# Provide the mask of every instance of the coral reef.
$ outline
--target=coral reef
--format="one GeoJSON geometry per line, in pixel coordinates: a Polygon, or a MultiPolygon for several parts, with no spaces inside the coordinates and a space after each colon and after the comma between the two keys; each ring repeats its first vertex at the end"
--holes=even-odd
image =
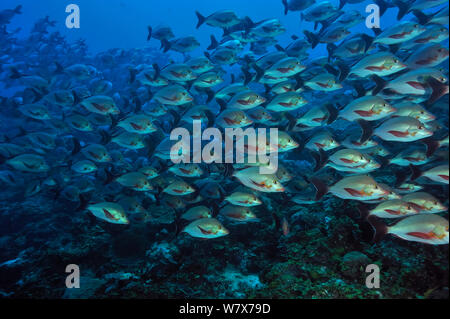
{"type": "MultiPolygon", "coordinates": [[[[97,220],[89,215],[67,211],[47,201],[39,204],[32,200],[26,200],[20,208],[14,203],[4,205],[0,219],[1,230],[0,245],[0,296],[5,297],[38,298],[105,298],[110,297],[133,298],[448,298],[448,246],[433,246],[403,241],[392,236],[377,244],[370,243],[371,230],[367,223],[360,220],[353,204],[332,198],[321,205],[295,206],[296,211],[290,212],[291,230],[286,237],[275,227],[270,216],[261,216],[261,222],[229,226],[232,231],[229,236],[213,240],[199,240],[184,234],[176,234],[172,224],[150,222],[142,225],[113,225],[97,220]],[[80,267],[81,289],[65,289],[65,266],[76,263],[80,267]],[[380,266],[380,289],[368,289],[365,284],[365,267],[372,263],[380,266]]],[[[288,213],[277,207],[279,216],[288,213]]]]}

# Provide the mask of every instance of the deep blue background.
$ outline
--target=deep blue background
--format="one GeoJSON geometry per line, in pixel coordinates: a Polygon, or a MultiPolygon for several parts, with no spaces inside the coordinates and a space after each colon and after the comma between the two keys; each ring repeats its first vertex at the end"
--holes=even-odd
{"type": "MultiPolygon", "coordinates": [[[[278,38],[282,44],[287,44],[292,34],[303,36],[302,30],[312,30],[312,24],[304,21],[300,22],[300,12],[290,12],[285,16],[281,0],[173,0],[169,1],[143,0],[78,0],[74,1],[56,0],[1,0],[0,9],[13,8],[19,4],[23,4],[23,14],[14,18],[11,28],[21,26],[24,32],[28,32],[36,20],[47,15],[57,22],[57,29],[71,40],[86,38],[92,53],[99,52],[111,48],[133,48],[159,44],[153,40],[146,44],[147,25],[157,26],[159,24],[166,24],[171,26],[176,36],[182,36],[193,35],[200,41],[203,47],[193,54],[202,52],[209,43],[209,35],[213,33],[220,37],[223,32],[219,29],[204,25],[198,30],[194,29],[197,22],[196,9],[204,15],[208,15],[216,11],[226,9],[235,11],[238,16],[242,17],[247,15],[255,21],[270,18],[278,18],[289,31],[278,38]],[[66,6],[72,3],[79,5],[81,13],[81,29],[65,29],[66,6]]],[[[381,26],[382,30],[396,22],[397,8],[390,9],[382,18],[381,26]]],[[[357,10],[365,17],[365,6],[373,1],[368,0],[359,5],[346,4],[344,10],[357,10]]],[[[372,34],[363,23],[351,30],[372,34]]],[[[325,54],[324,45],[320,45],[316,51],[320,55],[325,54]]],[[[339,4],[337,0],[330,0],[335,5],[339,4]]],[[[409,15],[403,19],[410,19],[409,15]]]]}

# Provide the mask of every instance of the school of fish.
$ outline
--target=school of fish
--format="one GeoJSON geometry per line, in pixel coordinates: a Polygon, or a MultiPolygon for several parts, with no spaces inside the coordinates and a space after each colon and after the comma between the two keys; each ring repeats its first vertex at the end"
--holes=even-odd
{"type": "MultiPolygon", "coordinates": [[[[364,3],[360,0],[341,0],[339,6],[320,0],[281,0],[280,9],[286,14],[299,14],[299,20],[314,23],[314,30],[287,30],[278,19],[253,20],[228,10],[204,13],[195,12],[198,22],[192,29],[217,28],[224,30],[221,39],[211,34],[211,42],[202,55],[190,56],[201,45],[194,35],[177,37],[168,25],[149,26],[147,41],[160,49],[112,49],[92,56],[83,39],[71,44],[57,31],[50,31],[56,24],[48,17],[38,20],[28,37],[18,38],[18,30],[9,30],[10,21],[22,12],[22,6],[0,12],[0,78],[6,88],[17,88],[13,96],[1,97],[0,180],[5,189],[12,189],[25,197],[46,196],[51,200],[69,200],[77,213],[87,212],[108,223],[123,224],[151,222],[153,208],[161,206],[177,213],[177,235],[184,233],[197,238],[210,239],[228,235],[230,223],[260,222],[261,214],[272,214],[281,235],[289,236],[289,214],[278,216],[272,212],[273,204],[289,207],[323,203],[324,195],[357,202],[362,219],[368,221],[375,230],[374,241],[389,233],[405,240],[434,245],[449,244],[449,224],[444,216],[449,208],[435,194],[448,194],[449,175],[448,140],[448,57],[448,2],[440,0],[376,0],[381,13],[398,9],[397,24],[356,34],[349,29],[366,22],[364,13],[347,9],[348,4],[364,3]],[[267,142],[267,153],[277,153],[278,169],[274,174],[260,174],[262,163],[173,163],[173,159],[187,155],[173,150],[169,135],[174,128],[183,127],[192,133],[193,121],[201,121],[203,128],[278,128],[278,141],[273,145],[267,142]],[[326,49],[326,56],[314,56],[310,50],[322,44],[326,49]],[[289,45],[281,45],[276,37],[288,33],[292,36],[289,45]]],[[[257,146],[246,145],[246,155],[256,151],[257,146]]]]}

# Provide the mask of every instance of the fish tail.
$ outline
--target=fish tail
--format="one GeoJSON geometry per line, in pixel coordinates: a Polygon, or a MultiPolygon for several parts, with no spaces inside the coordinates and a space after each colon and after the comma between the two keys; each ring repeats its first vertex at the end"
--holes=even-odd
{"type": "Polygon", "coordinates": [[[374,231],[374,236],[373,234],[372,242],[376,243],[382,240],[384,236],[388,233],[388,229],[387,225],[382,222],[381,220],[374,216],[370,216],[366,219],[372,227],[374,231]]]}
{"type": "Polygon", "coordinates": [[[164,39],[165,40],[161,40],[161,48],[162,48],[164,53],[170,50],[171,46],[171,43],[168,41],[164,39]]]}
{"type": "Polygon", "coordinates": [[[253,78],[253,74],[250,73],[248,69],[243,67],[242,70],[242,71],[244,75],[244,85],[246,85],[251,82],[253,78]]]}
{"type": "Polygon", "coordinates": [[[276,44],[275,47],[278,51],[283,52],[285,52],[285,49],[278,44],[276,44]]]}
{"type": "Polygon", "coordinates": [[[370,212],[367,206],[363,204],[359,204],[357,208],[360,214],[359,218],[365,220],[367,220],[370,214],[370,212]]]}
{"type": "Polygon", "coordinates": [[[255,82],[258,82],[264,75],[265,71],[261,68],[256,65],[256,63],[253,63],[252,68],[253,66],[253,68],[256,72],[255,82]]]}
{"type": "Polygon", "coordinates": [[[24,75],[20,73],[17,69],[13,67],[12,69],[11,67],[11,72],[10,79],[18,79],[22,77],[24,75]]]}
{"type": "MultiPolygon", "coordinates": [[[[284,115],[288,121],[288,124],[283,129],[283,130],[288,131],[292,131],[292,130],[295,126],[297,123],[297,118],[291,114],[287,112],[284,115]]],[[[267,87],[266,90],[266,92],[270,92],[270,87],[267,87]]]]}
{"type": "Polygon", "coordinates": [[[211,43],[210,44],[207,48],[207,50],[212,50],[218,47],[219,45],[219,44],[217,40],[214,36],[215,35],[211,35],[210,38],[211,43]]]}
{"type": "Polygon", "coordinates": [[[368,52],[367,51],[370,47],[372,44],[374,40],[374,37],[370,36],[366,34],[362,34],[361,37],[365,43],[365,48],[364,52],[368,52]]]}
{"type": "Polygon", "coordinates": [[[360,139],[360,143],[363,143],[369,139],[373,134],[373,128],[371,124],[369,122],[362,119],[360,119],[356,122],[360,125],[362,132],[360,139]]]}
{"type": "Polygon", "coordinates": [[[426,155],[428,158],[432,156],[434,153],[439,147],[439,142],[430,138],[426,138],[428,139],[421,140],[426,146],[427,150],[426,151],[426,155]]]}
{"type": "Polygon", "coordinates": [[[356,97],[358,98],[366,96],[367,92],[363,85],[360,81],[352,81],[351,84],[356,92],[357,96],[356,97]]]}
{"type": "Polygon", "coordinates": [[[198,22],[196,28],[197,30],[206,20],[206,18],[197,11],[195,12],[198,19],[198,22]]]}
{"type": "Polygon", "coordinates": [[[432,93],[426,103],[429,107],[431,105],[443,96],[448,93],[449,93],[449,88],[448,83],[443,83],[439,81],[433,77],[429,77],[426,81],[427,85],[432,88],[432,93]]]}
{"type": "Polygon", "coordinates": [[[223,112],[226,108],[227,104],[226,101],[225,101],[221,99],[217,98],[216,101],[217,103],[220,107],[220,111],[219,113],[223,112]]]}
{"type": "Polygon", "coordinates": [[[304,29],[304,33],[308,42],[310,43],[313,49],[317,46],[319,42],[319,38],[317,34],[315,34],[312,32],[305,30],[304,29]]]}
{"type": "Polygon", "coordinates": [[[309,180],[310,184],[311,182],[316,189],[316,192],[315,201],[319,201],[326,193],[328,193],[329,188],[328,187],[323,181],[316,177],[311,177],[309,180]]]}
{"type": "Polygon", "coordinates": [[[350,73],[350,69],[349,66],[344,63],[338,62],[336,65],[338,69],[339,74],[338,79],[339,82],[341,82],[345,80],[349,74],[350,73]]]}
{"type": "Polygon", "coordinates": [[[215,95],[215,92],[213,90],[209,89],[210,90],[205,90],[206,95],[207,93],[207,98],[206,102],[207,104],[213,100],[215,95]]]}
{"type": "Polygon", "coordinates": [[[130,84],[134,83],[134,82],[136,78],[136,76],[138,72],[136,69],[132,68],[130,68],[129,71],[130,79],[129,77],[129,82],[130,84]]]}
{"type": "Polygon", "coordinates": [[[325,107],[327,110],[329,114],[327,121],[328,126],[329,125],[333,123],[337,118],[339,113],[337,109],[331,104],[326,104],[325,107]]]}
{"type": "Polygon", "coordinates": [[[107,185],[114,181],[115,177],[112,172],[111,169],[104,168],[104,173],[105,171],[106,178],[104,182],[104,185],[107,185]]]}
{"type": "Polygon", "coordinates": [[[428,15],[424,13],[421,11],[417,10],[413,10],[412,12],[413,14],[418,20],[421,25],[425,25],[426,24],[431,20],[432,16],[433,15],[428,15]]]}
{"type": "Polygon", "coordinates": [[[113,135],[109,133],[105,130],[100,130],[99,132],[101,136],[101,139],[100,144],[105,145],[111,142],[112,136],[113,135]]]}
{"type": "Polygon", "coordinates": [[[86,209],[88,205],[90,199],[85,196],[87,195],[81,194],[79,196],[79,205],[76,210],[78,211],[82,211],[86,209]]]}
{"type": "Polygon", "coordinates": [[[376,85],[374,89],[372,91],[372,95],[376,95],[381,91],[383,90],[387,83],[387,81],[386,81],[380,77],[376,75],[372,75],[371,78],[375,83],[376,85]]]}
{"type": "Polygon", "coordinates": [[[393,2],[395,6],[399,7],[398,8],[397,20],[401,20],[408,12],[410,8],[410,4],[399,0],[394,0],[393,2]]]}
{"type": "Polygon", "coordinates": [[[234,172],[235,173],[233,165],[229,163],[225,163],[224,166],[225,166],[224,175],[226,177],[234,176],[234,172]]]}
{"type": "Polygon", "coordinates": [[[55,76],[57,74],[62,74],[64,70],[63,66],[59,63],[55,61],[54,63],[56,67],[56,70],[54,72],[55,76]]]}
{"type": "Polygon", "coordinates": [[[21,8],[22,10],[22,5],[18,5],[14,10],[15,14],[22,14],[21,8]]]}
{"type": "Polygon", "coordinates": [[[288,11],[289,11],[288,4],[287,0],[282,0],[282,3],[284,7],[284,14],[287,15],[288,11]]]}
{"type": "Polygon", "coordinates": [[[405,182],[406,178],[407,180],[408,173],[403,170],[402,170],[395,172],[396,181],[394,185],[396,186],[394,187],[398,187],[405,182]]]}
{"type": "Polygon", "coordinates": [[[328,43],[326,47],[328,54],[328,61],[330,61],[334,54],[334,50],[335,51],[337,47],[336,45],[332,43],[328,43]]]}
{"type": "Polygon", "coordinates": [[[381,28],[371,28],[371,29],[373,32],[375,36],[377,36],[381,34],[382,32],[381,28]]]}
{"type": "Polygon", "coordinates": [[[160,69],[159,65],[157,63],[153,63],[152,66],[155,72],[155,76],[154,74],[153,80],[156,80],[160,75],[161,70],[160,69]]]}
{"type": "Polygon", "coordinates": [[[314,172],[316,172],[321,169],[325,166],[328,160],[328,155],[323,149],[319,149],[319,152],[311,152],[311,154],[315,160],[316,164],[315,169],[314,167],[314,172]]]}
{"type": "Polygon", "coordinates": [[[417,166],[410,164],[409,166],[411,173],[410,180],[413,181],[417,179],[418,178],[423,175],[423,173],[418,166],[417,166]]]}
{"type": "Polygon", "coordinates": [[[340,0],[339,3],[339,9],[338,7],[339,10],[343,8],[347,2],[346,0],[340,0]]]}
{"type": "Polygon", "coordinates": [[[149,41],[151,39],[152,35],[152,27],[150,26],[147,27],[148,29],[147,41],[149,41]]]}
{"type": "Polygon", "coordinates": [[[390,6],[388,4],[385,0],[376,0],[373,2],[378,5],[380,12],[380,17],[383,16],[386,11],[390,6]]]}

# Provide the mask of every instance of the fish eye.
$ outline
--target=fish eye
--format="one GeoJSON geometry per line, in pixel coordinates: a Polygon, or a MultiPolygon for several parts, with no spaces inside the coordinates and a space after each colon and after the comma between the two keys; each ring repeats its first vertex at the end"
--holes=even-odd
{"type": "Polygon", "coordinates": [[[418,24],[416,24],[415,23],[414,28],[418,28],[418,24]]]}
{"type": "Polygon", "coordinates": [[[400,61],[398,59],[394,59],[394,63],[398,63],[400,61]]]}
{"type": "Polygon", "coordinates": [[[436,201],[434,201],[434,205],[438,205],[438,202],[436,201]]]}
{"type": "Polygon", "coordinates": [[[376,184],[375,187],[375,189],[378,189],[379,188],[376,184]]]}

